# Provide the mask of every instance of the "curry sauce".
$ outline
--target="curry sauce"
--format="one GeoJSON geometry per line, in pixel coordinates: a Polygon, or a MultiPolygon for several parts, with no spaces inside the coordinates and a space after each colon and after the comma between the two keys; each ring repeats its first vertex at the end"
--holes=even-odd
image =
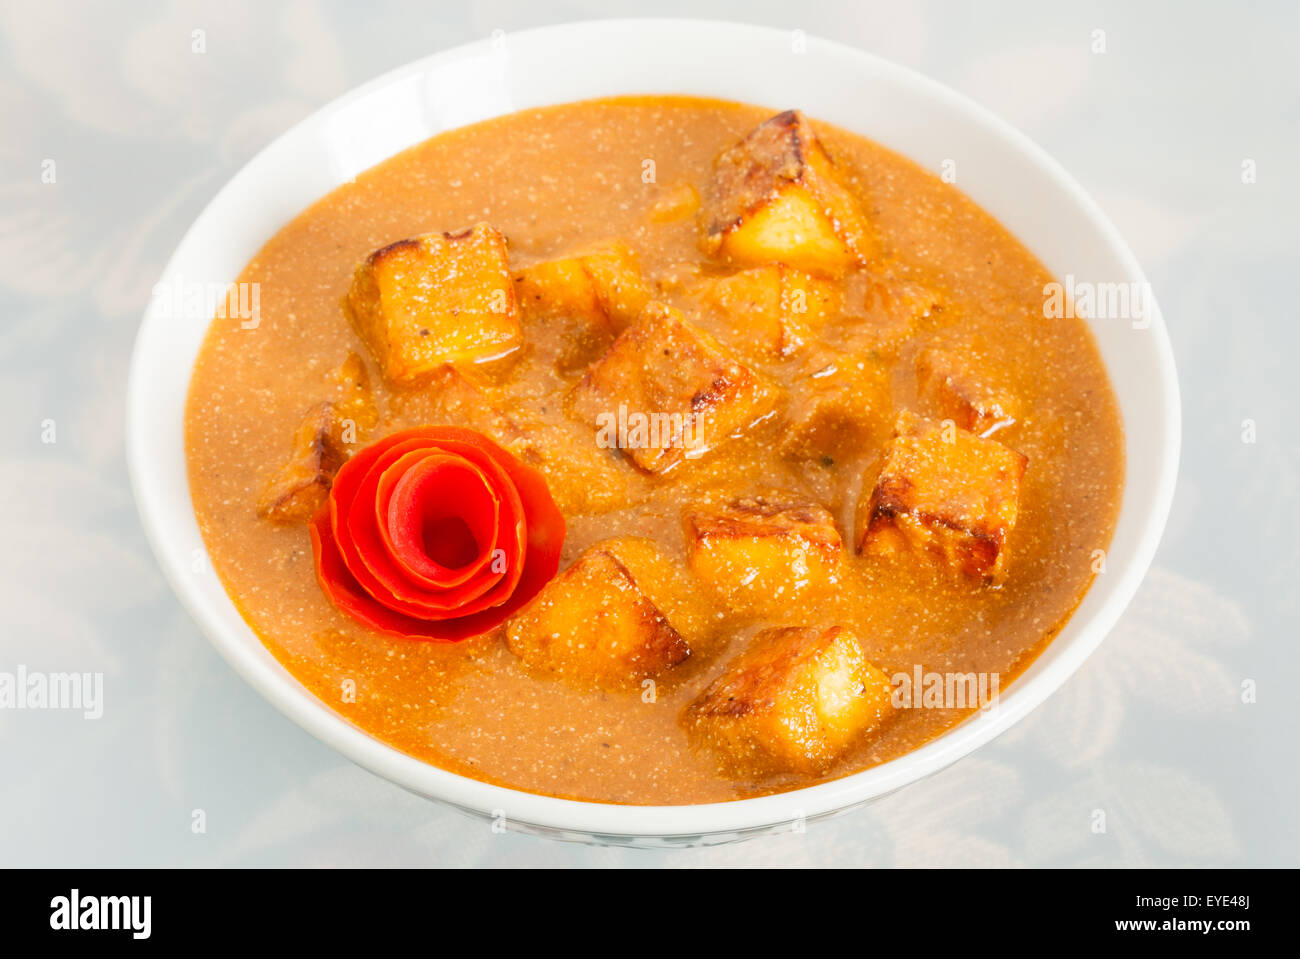
{"type": "Polygon", "coordinates": [[[697,734],[746,678],[720,679],[729,663],[770,665],[850,649],[872,676],[979,673],[1003,688],[1049,644],[1090,586],[1098,550],[1107,549],[1123,491],[1123,434],[1116,401],[1091,335],[1080,319],[1044,317],[1044,286],[1054,279],[1025,247],[955,188],[874,142],[827,125],[762,128],[775,111],[712,100],[639,96],[529,110],[441,134],[384,162],[322,198],[272,237],[238,278],[260,291],[259,323],[214,318],[192,376],[186,419],[189,478],[195,510],[214,567],[241,613],[276,658],[327,705],[371,735],[430,764],[506,787],[576,799],[637,804],[706,803],[786,790],[853,773],[915,749],[969,715],[970,707],[896,708],[868,734],[841,737],[809,762],[743,764],[725,752],[735,738],[697,734]],[[303,517],[328,490],[311,479],[358,441],[329,428],[294,466],[305,478],[281,497],[266,499],[305,422],[325,401],[361,409],[362,443],[411,427],[440,424],[478,429],[541,472],[568,525],[554,595],[492,632],[454,644],[382,636],[340,613],[321,590],[303,517]],[[492,332],[492,357],[427,372],[386,366],[361,322],[345,308],[359,264],[398,241],[432,234],[465,235],[478,223],[484,246],[506,243],[520,328],[492,332]],[[833,243],[800,261],[761,262],[775,227],[757,239],[726,231],[748,212],[709,200],[737,143],[763,149],[755,132],[818,139],[833,164],[809,173],[835,182],[809,191],[861,221],[841,263],[833,243]],[[626,683],[583,683],[536,665],[522,631],[557,599],[580,597],[587,581],[650,570],[657,661],[626,683]],[[718,429],[704,448],[678,455],[617,442],[643,395],[625,385],[627,368],[643,379],[661,345],[665,377],[678,375],[688,362],[717,363],[735,389],[709,410],[718,429]],[[730,573],[699,555],[699,543],[739,529],[797,530],[812,546],[798,549],[799,570],[824,559],[821,588],[730,573]],[[957,430],[950,468],[972,483],[987,469],[1012,490],[996,490],[974,536],[963,513],[908,527],[910,500],[928,490],[907,471],[930,467],[929,435],[957,430]],[[590,276],[633,262],[641,287],[613,284],[599,306],[614,326],[606,331],[582,322],[584,305],[538,310],[541,287],[585,256],[590,276]],[[597,442],[600,412],[612,415],[614,442],[597,442]]]}

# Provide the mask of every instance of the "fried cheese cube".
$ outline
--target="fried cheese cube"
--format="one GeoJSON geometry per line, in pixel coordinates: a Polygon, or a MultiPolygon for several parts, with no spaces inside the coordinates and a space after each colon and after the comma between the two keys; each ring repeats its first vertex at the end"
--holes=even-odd
{"type": "Polygon", "coordinates": [[[352,323],[377,360],[386,378],[397,385],[412,385],[446,363],[475,363],[500,357],[520,347],[522,340],[514,290],[509,271],[505,236],[485,223],[459,233],[433,233],[395,242],[372,253],[357,267],[345,305],[352,323]]]}
{"type": "Polygon", "coordinates": [[[736,336],[765,358],[785,358],[812,339],[838,309],[839,294],[835,285],[827,280],[779,264],[746,269],[727,276],[706,279],[696,289],[703,302],[721,312],[728,318],[736,336]]]}
{"type": "Polygon", "coordinates": [[[908,413],[900,415],[873,486],[860,504],[858,516],[858,552],[886,556],[909,550],[931,555],[969,577],[993,586],[1005,579],[1007,562],[1006,542],[1016,523],[1019,489],[1028,458],[993,439],[979,437],[948,422],[926,421],[908,413]]]}
{"type": "Polygon", "coordinates": [[[759,633],[710,686],[683,711],[682,722],[697,743],[717,752],[724,772],[734,777],[790,772],[813,776],[825,772],[850,746],[870,736],[892,715],[891,686],[888,676],[866,658],[857,636],[839,626],[823,630],[803,627],[769,629],[759,633]]]}
{"type": "Polygon", "coordinates": [[[650,300],[652,294],[642,275],[637,257],[622,240],[613,240],[591,246],[577,254],[594,285],[599,303],[615,331],[620,332],[634,321],[650,300]]]}
{"type": "Polygon", "coordinates": [[[621,541],[615,538],[588,548],[571,566],[548,584],[536,598],[507,624],[507,646],[531,669],[555,674],[575,685],[614,690],[636,687],[643,679],[655,677],[690,656],[689,644],[667,618],[641,582],[655,579],[662,559],[640,562],[635,576],[621,554],[621,541]]]}
{"type": "Polygon", "coordinates": [[[778,493],[742,498],[719,506],[692,510],[684,519],[689,566],[726,607],[735,612],[774,615],[790,610],[793,605],[838,583],[841,560],[841,538],[830,513],[819,504],[794,495],[778,493]]]}
{"type": "Polygon", "coordinates": [[[852,266],[865,263],[875,251],[875,235],[855,196],[845,187],[840,174],[801,112],[788,110],[763,122],[739,143],[720,154],[714,165],[714,173],[702,210],[702,249],[706,254],[742,264],[783,263],[793,267],[838,275],[852,266]]]}
{"type": "Polygon", "coordinates": [[[651,290],[642,277],[636,256],[622,240],[613,240],[597,244],[565,256],[541,262],[520,270],[515,275],[516,291],[521,308],[526,312],[547,316],[565,315],[584,320],[591,327],[617,333],[630,324],[650,300],[651,290]]]}
{"type": "Polygon", "coordinates": [[[1002,429],[1015,424],[1018,413],[1018,403],[1014,395],[991,386],[955,353],[931,346],[918,354],[916,364],[920,394],[930,402],[941,417],[952,420],[962,429],[987,437],[1002,429]]]}
{"type": "Polygon", "coordinates": [[[537,263],[515,274],[516,292],[527,339],[538,351],[537,361],[551,364],[562,374],[570,374],[585,367],[608,348],[616,333],[597,292],[596,285],[579,258],[567,257],[537,263]]]}
{"type": "Polygon", "coordinates": [[[601,305],[594,282],[578,257],[563,257],[543,261],[521,269],[514,274],[517,302],[524,315],[555,316],[570,316],[583,320],[592,327],[604,329],[608,327],[608,319],[601,305]]]}
{"type": "Polygon", "coordinates": [[[538,331],[528,330],[529,339],[543,351],[542,358],[551,360],[562,374],[583,368],[606,349],[615,336],[631,323],[651,298],[651,290],[643,280],[635,254],[620,240],[612,240],[523,268],[515,274],[516,293],[524,321],[538,324],[538,331]]]}
{"type": "Polygon", "coordinates": [[[588,370],[568,395],[569,411],[576,417],[597,429],[597,444],[618,447],[640,470],[661,475],[686,459],[694,459],[772,413],[778,398],[777,390],[731,356],[713,338],[685,320],[677,310],[652,301],[636,322],[617,337],[607,353],[588,370]]]}
{"type": "Polygon", "coordinates": [[[258,516],[280,524],[307,522],[326,501],[335,475],[348,456],[342,433],[342,425],[334,404],[323,402],[312,407],[306,414],[295,431],[292,454],[286,464],[271,478],[258,503],[258,516]]]}

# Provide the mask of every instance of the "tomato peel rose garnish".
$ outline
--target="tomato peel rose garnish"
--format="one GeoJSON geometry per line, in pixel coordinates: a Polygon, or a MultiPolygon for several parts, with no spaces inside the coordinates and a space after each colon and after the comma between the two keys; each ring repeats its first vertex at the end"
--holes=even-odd
{"type": "Polygon", "coordinates": [[[364,448],[343,465],[334,480],[327,503],[314,516],[309,526],[318,579],[324,592],[341,611],[375,630],[403,638],[455,642],[490,631],[533,598],[557,572],[566,524],[541,475],[480,433],[459,427],[422,427],[397,432],[364,448]]]}

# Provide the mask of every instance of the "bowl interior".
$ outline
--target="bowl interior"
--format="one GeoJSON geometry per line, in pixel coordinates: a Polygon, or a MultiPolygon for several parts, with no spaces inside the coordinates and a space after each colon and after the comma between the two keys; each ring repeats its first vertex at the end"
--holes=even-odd
{"type": "MultiPolygon", "coordinates": [[[[703,21],[622,21],[580,23],[501,36],[426,58],[379,78],[333,102],[273,142],[226,185],[188,231],[159,282],[164,288],[183,283],[230,284],[266,240],[308,204],[377,162],[443,130],[529,107],[609,95],[651,93],[697,94],[800,110],[878,141],[935,172],[953,160],[959,187],[1023,241],[1058,278],[1073,277],[1076,283],[1143,284],[1141,269],[1114,229],[1077,184],[1028,139],[969,101],[921,76],[861,52],[794,32],[703,21]]],[[[1178,458],[1179,408],[1172,354],[1153,298],[1139,323],[1127,317],[1090,321],[1120,403],[1126,431],[1125,497],[1106,566],[1070,622],[1042,656],[1002,695],[996,708],[979,714],[920,749],[880,767],[792,793],[728,803],[681,807],[635,807],[583,803],[526,794],[464,779],[406,756],[368,736],[313,697],[267,651],[243,621],[209,565],[190,501],[184,456],[183,415],[190,372],[208,324],[208,316],[170,311],[167,297],[157,297],[139,329],[128,393],[128,461],[141,518],[164,572],[181,600],[230,664],[283,712],[356,762],[418,793],[521,824],[579,836],[697,837],[730,834],[824,814],[870,799],[935,771],[997,735],[1047,697],[1103,639],[1136,589],[1153,555],[1170,503],[1178,458]]]]}

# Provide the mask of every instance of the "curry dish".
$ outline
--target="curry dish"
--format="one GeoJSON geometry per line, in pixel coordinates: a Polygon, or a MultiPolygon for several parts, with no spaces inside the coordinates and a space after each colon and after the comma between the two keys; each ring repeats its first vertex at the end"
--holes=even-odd
{"type": "Polygon", "coordinates": [[[272,237],[239,277],[259,290],[257,321],[215,317],[193,373],[186,418],[190,492],[211,559],[233,601],[273,655],[324,702],[370,735],[442,769],[521,790],[583,800],[644,804],[704,803],[788,790],[860,771],[924,745],[996,695],[1046,647],[1083,598],[1109,544],[1122,492],[1123,430],[1106,371],[1082,320],[1044,317],[1044,287],[1053,279],[1029,251],[957,189],[877,144],[794,112],[676,96],[590,101],[518,113],[448,132],[397,155],[322,198],[272,237]]]}

